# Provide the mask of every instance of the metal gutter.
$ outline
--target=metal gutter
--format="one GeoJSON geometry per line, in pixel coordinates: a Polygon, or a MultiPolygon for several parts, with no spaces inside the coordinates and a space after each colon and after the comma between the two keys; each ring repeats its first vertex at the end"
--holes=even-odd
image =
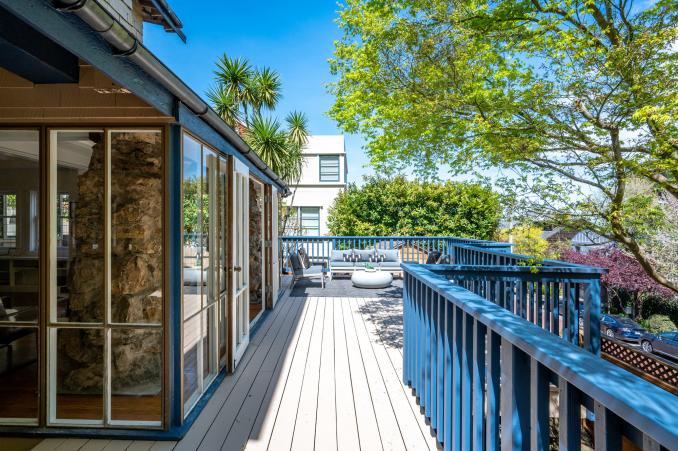
{"type": "Polygon", "coordinates": [[[122,56],[132,61],[159,82],[182,102],[195,114],[203,120],[234,145],[237,151],[258,168],[278,186],[283,197],[290,195],[290,190],[286,183],[269,167],[261,159],[232,128],[227,125],[213,109],[142,44],[134,37],[114,18],[94,0],[52,0],[53,5],[58,10],[75,14],[95,31],[101,35],[113,48],[118,56],[122,56]]]}

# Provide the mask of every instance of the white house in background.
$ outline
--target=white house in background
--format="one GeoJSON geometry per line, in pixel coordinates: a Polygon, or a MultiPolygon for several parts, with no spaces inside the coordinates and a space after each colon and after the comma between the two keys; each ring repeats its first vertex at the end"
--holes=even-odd
{"type": "Polygon", "coordinates": [[[307,145],[303,148],[304,164],[301,178],[297,186],[291,185],[292,195],[285,199],[294,209],[292,216],[288,223],[286,234],[300,234],[308,236],[326,235],[329,233],[327,225],[328,211],[338,194],[347,187],[347,162],[344,135],[315,135],[309,137],[307,145]]]}

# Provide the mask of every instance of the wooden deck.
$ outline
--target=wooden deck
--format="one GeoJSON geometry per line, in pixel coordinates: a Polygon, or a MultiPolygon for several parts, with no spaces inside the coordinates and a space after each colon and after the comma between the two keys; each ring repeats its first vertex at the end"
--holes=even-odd
{"type": "Polygon", "coordinates": [[[44,440],[35,448],[42,450],[196,450],[359,450],[435,450],[436,443],[410,390],[402,384],[402,300],[390,298],[287,297],[265,319],[250,345],[237,371],[222,382],[184,439],[179,442],[150,442],[111,440],[53,439],[44,440]]]}

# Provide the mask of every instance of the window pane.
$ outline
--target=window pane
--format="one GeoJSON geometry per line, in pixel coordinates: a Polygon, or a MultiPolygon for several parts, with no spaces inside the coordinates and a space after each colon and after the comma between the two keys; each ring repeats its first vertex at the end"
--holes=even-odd
{"type": "Polygon", "coordinates": [[[183,327],[183,352],[184,358],[183,367],[184,365],[183,375],[184,379],[183,384],[183,395],[185,414],[188,412],[194,401],[194,396],[198,394],[199,386],[198,361],[199,342],[201,333],[200,329],[201,325],[200,320],[201,316],[198,314],[184,322],[183,327]]]}
{"type": "MultiPolygon", "coordinates": [[[[58,131],[56,140],[57,166],[57,193],[70,199],[69,210],[69,232],[68,247],[57,248],[56,288],[57,296],[56,316],[58,321],[79,322],[103,322],[104,275],[104,141],[102,132],[75,131],[58,131]]],[[[56,216],[53,232],[56,242],[60,242],[58,234],[60,218],[56,216]]]]}
{"type": "Polygon", "coordinates": [[[320,207],[300,207],[301,224],[301,228],[304,235],[311,236],[320,235],[320,207]]]}
{"type": "Polygon", "coordinates": [[[339,181],[339,177],[340,165],[338,156],[320,156],[320,181],[339,181]]]}
{"type": "Polygon", "coordinates": [[[185,134],[183,141],[183,233],[184,240],[183,253],[183,286],[184,320],[198,312],[201,307],[201,296],[203,280],[201,245],[200,215],[201,207],[201,145],[185,134]]]}
{"type": "Polygon", "coordinates": [[[111,321],[116,322],[153,323],[160,324],[162,320],[163,238],[162,136],[158,130],[138,132],[111,132],[111,321]]]}
{"type": "Polygon", "coordinates": [[[218,192],[217,176],[218,172],[218,160],[216,154],[208,148],[203,147],[203,166],[202,189],[202,236],[201,247],[203,271],[203,286],[207,289],[203,293],[203,306],[215,302],[217,298],[217,291],[218,287],[215,283],[218,272],[218,255],[216,245],[218,226],[218,217],[216,209],[217,206],[218,192]]]}
{"type": "Polygon", "coordinates": [[[249,294],[250,298],[249,313],[249,320],[252,321],[263,309],[263,292],[264,276],[263,272],[264,250],[264,238],[263,234],[264,228],[264,185],[250,178],[249,183],[249,294]]]}
{"type": "Polygon", "coordinates": [[[57,344],[56,369],[57,373],[56,400],[56,419],[80,419],[99,420],[103,419],[103,330],[97,329],[57,329],[57,344]]]}
{"type": "Polygon", "coordinates": [[[38,418],[38,380],[37,349],[37,328],[17,327],[0,327],[0,423],[2,418],[38,418]]]}
{"type": "Polygon", "coordinates": [[[39,272],[38,243],[32,241],[32,237],[37,235],[36,228],[40,222],[33,220],[39,209],[32,204],[31,193],[38,192],[40,183],[39,158],[39,132],[35,130],[0,130],[0,323],[18,321],[37,321],[39,293],[39,272]]]}
{"type": "Polygon", "coordinates": [[[111,333],[111,354],[112,358],[111,373],[111,419],[116,420],[145,421],[161,421],[162,415],[161,389],[162,373],[162,334],[160,330],[138,329],[120,330],[115,328],[111,333]]]}
{"type": "Polygon", "coordinates": [[[216,306],[209,306],[202,314],[202,327],[201,332],[203,341],[202,346],[203,358],[202,356],[203,368],[203,378],[205,382],[204,386],[206,389],[208,381],[216,375],[217,369],[217,362],[215,358],[216,344],[216,306]]]}

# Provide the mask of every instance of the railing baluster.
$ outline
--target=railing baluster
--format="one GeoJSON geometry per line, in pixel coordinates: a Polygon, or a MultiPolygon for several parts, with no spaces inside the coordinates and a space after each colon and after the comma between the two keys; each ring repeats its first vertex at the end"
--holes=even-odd
{"type": "Polygon", "coordinates": [[[488,451],[499,451],[500,447],[500,427],[500,358],[500,354],[501,350],[500,346],[501,340],[499,334],[489,330],[487,340],[487,416],[486,439],[486,446],[488,451]]]}
{"type": "Polygon", "coordinates": [[[581,432],[580,395],[579,390],[563,378],[559,378],[559,385],[560,392],[559,401],[559,451],[577,451],[581,449],[581,432]]]}
{"type": "Polygon", "coordinates": [[[501,393],[501,439],[502,449],[520,450],[529,451],[530,417],[530,401],[529,390],[525,390],[524,382],[530,379],[530,361],[527,355],[507,340],[502,338],[501,347],[501,378],[502,382],[501,393]]]}
{"type": "Polygon", "coordinates": [[[445,451],[451,451],[454,442],[453,435],[453,426],[452,422],[454,405],[453,402],[454,397],[453,372],[453,359],[454,351],[453,347],[454,337],[454,304],[445,299],[444,305],[445,317],[445,329],[443,338],[444,344],[444,362],[445,366],[444,377],[444,405],[443,428],[443,442],[445,451]]]}
{"type": "Polygon", "coordinates": [[[616,451],[622,449],[621,430],[621,424],[618,416],[616,415],[599,402],[595,402],[594,407],[595,421],[594,425],[595,451],[616,451]]]}
{"type": "Polygon", "coordinates": [[[436,376],[437,398],[437,421],[435,425],[437,440],[442,443],[444,439],[444,423],[445,407],[443,402],[445,395],[445,351],[444,347],[445,321],[445,308],[446,300],[440,295],[436,293],[437,307],[437,316],[438,332],[436,336],[437,354],[437,372],[436,376]]]}
{"type": "Polygon", "coordinates": [[[472,384],[473,362],[473,317],[465,313],[462,313],[463,334],[462,351],[462,362],[461,375],[462,381],[461,388],[462,410],[461,408],[462,434],[462,449],[467,450],[471,450],[472,424],[472,399],[473,389],[472,384]]]}
{"type": "Polygon", "coordinates": [[[474,320],[473,323],[473,395],[472,397],[473,409],[472,413],[473,423],[472,431],[473,435],[472,441],[474,450],[481,451],[485,449],[484,443],[485,427],[485,399],[486,353],[485,349],[486,343],[486,325],[474,320]]]}
{"type": "Polygon", "coordinates": [[[422,403],[424,407],[426,417],[430,419],[431,417],[431,360],[431,337],[432,333],[431,328],[431,295],[432,291],[424,284],[424,294],[423,298],[424,306],[424,329],[423,344],[424,348],[423,361],[423,372],[422,376],[423,380],[423,399],[422,403]]]}
{"type": "Polygon", "coordinates": [[[431,350],[430,357],[431,372],[430,375],[430,419],[431,426],[434,430],[437,428],[438,412],[438,408],[437,404],[438,398],[437,375],[438,377],[437,365],[437,338],[440,332],[438,329],[438,301],[437,303],[438,294],[432,290],[430,290],[430,325],[431,323],[429,341],[431,350]]]}
{"type": "Polygon", "coordinates": [[[585,311],[584,330],[585,348],[596,355],[600,355],[600,313],[601,309],[600,284],[600,279],[595,279],[591,281],[585,301],[585,311]]]}
{"type": "Polygon", "coordinates": [[[531,394],[530,398],[531,402],[531,435],[530,439],[532,451],[549,451],[549,414],[550,392],[550,386],[548,370],[535,359],[531,359],[531,373],[530,380],[531,394]]]}

